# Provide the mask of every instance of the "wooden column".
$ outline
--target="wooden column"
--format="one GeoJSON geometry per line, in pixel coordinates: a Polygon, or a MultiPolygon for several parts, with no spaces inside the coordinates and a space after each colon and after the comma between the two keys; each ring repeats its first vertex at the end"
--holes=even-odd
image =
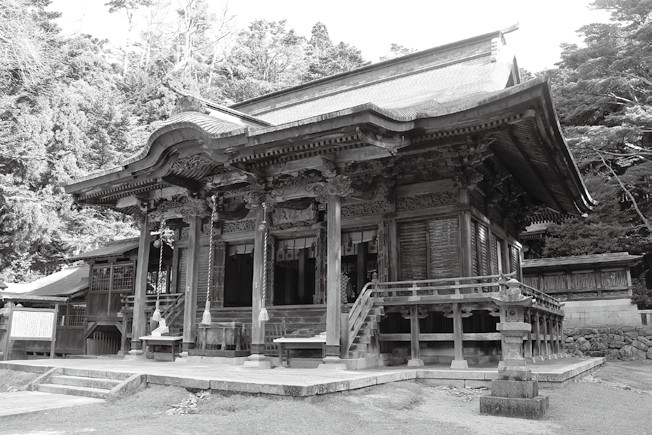
{"type": "Polygon", "coordinates": [[[187,354],[189,349],[194,348],[197,311],[197,298],[199,273],[200,242],[202,225],[200,216],[191,216],[189,219],[189,237],[187,265],[186,288],[185,287],[184,321],[182,345],[183,354],[187,354]]]}
{"type": "Polygon", "coordinates": [[[535,324],[534,322],[535,330],[535,334],[537,357],[543,358],[543,354],[541,339],[540,316],[539,312],[536,312],[535,317],[535,324]]]}
{"type": "Polygon", "coordinates": [[[215,294],[212,299],[215,307],[224,307],[224,296],[226,249],[226,243],[219,236],[218,239],[214,244],[214,257],[215,283],[214,281],[215,294]]]}
{"type": "Polygon", "coordinates": [[[542,314],[543,337],[543,341],[544,355],[548,359],[550,355],[550,346],[548,330],[548,315],[544,314],[543,316],[542,314]]]}
{"type": "Polygon", "coordinates": [[[326,301],[327,306],[326,321],[326,345],[324,363],[320,365],[320,368],[346,368],[340,357],[340,338],[341,330],[340,326],[341,314],[340,286],[341,274],[341,200],[340,196],[333,194],[329,194],[327,198],[327,285],[326,301]]]}
{"type": "Polygon", "coordinates": [[[451,363],[450,369],[464,369],[468,368],[468,364],[463,355],[463,328],[461,306],[458,302],[453,305],[453,324],[454,346],[454,359],[451,363]]]}
{"type": "MultiPolygon", "coordinates": [[[[533,355],[533,351],[532,334],[531,329],[527,332],[524,353],[524,357],[531,359],[533,355]]],[[[525,319],[528,324],[532,325],[532,319],[531,310],[527,308],[525,315],[525,319]]]]}
{"type": "Polygon", "coordinates": [[[466,277],[473,276],[472,265],[472,255],[474,254],[472,251],[472,243],[471,239],[472,233],[471,227],[472,223],[471,217],[469,193],[467,189],[460,189],[460,197],[459,195],[460,204],[465,208],[461,210],[459,219],[460,225],[460,241],[461,275],[466,277]]]}
{"type": "MultiPolygon", "coordinates": [[[[398,239],[396,219],[394,218],[387,218],[387,242],[388,244],[387,248],[388,258],[387,265],[389,270],[387,274],[389,281],[397,281],[399,276],[398,266],[399,262],[398,249],[398,239]]],[[[380,273],[379,278],[380,280],[380,273]]]]}
{"type": "Polygon", "coordinates": [[[266,247],[264,240],[267,225],[263,206],[254,204],[252,207],[256,213],[256,223],[254,237],[253,266],[252,301],[252,318],[251,355],[244,364],[244,367],[257,368],[271,368],[271,362],[264,356],[265,340],[265,323],[259,319],[260,313],[263,306],[263,272],[266,265],[264,260],[266,247]]]}
{"type": "Polygon", "coordinates": [[[149,258],[150,244],[149,215],[145,213],[143,219],[139,241],[135,285],[133,319],[132,323],[131,354],[139,355],[143,353],[142,348],[142,343],[139,337],[146,335],[146,323],[145,310],[146,300],[147,278],[149,258]]]}
{"type": "Polygon", "coordinates": [[[411,349],[411,358],[408,362],[408,367],[421,367],[424,365],[423,360],[420,359],[420,346],[419,341],[420,329],[418,311],[418,305],[410,305],[410,315],[411,349]]]}

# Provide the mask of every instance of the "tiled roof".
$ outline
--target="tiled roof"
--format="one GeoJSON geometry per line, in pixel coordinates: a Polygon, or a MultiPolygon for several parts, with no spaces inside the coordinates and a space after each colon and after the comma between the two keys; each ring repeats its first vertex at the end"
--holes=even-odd
{"type": "Polygon", "coordinates": [[[133,250],[137,250],[139,242],[137,238],[132,238],[112,242],[110,245],[85,252],[76,256],[69,258],[70,261],[83,260],[88,260],[93,258],[108,257],[117,257],[123,255],[128,252],[133,250]]]}
{"type": "Polygon", "coordinates": [[[593,254],[574,256],[545,258],[524,260],[522,266],[524,273],[528,273],[528,269],[542,269],[547,268],[551,269],[578,266],[607,265],[632,265],[644,257],[641,255],[631,255],[626,252],[617,252],[615,253],[593,254]]]}
{"type": "Polygon", "coordinates": [[[26,284],[13,284],[9,286],[7,291],[0,293],[3,297],[15,298],[24,296],[30,300],[40,299],[41,297],[62,296],[68,296],[83,290],[88,287],[89,265],[76,266],[68,267],[60,271],[26,284]]]}
{"type": "Polygon", "coordinates": [[[236,104],[232,107],[277,125],[370,103],[386,109],[397,109],[416,106],[425,102],[439,104],[453,101],[473,95],[477,95],[506,88],[514,65],[513,53],[504,46],[504,41],[499,31],[446,46],[439,47],[363,68],[236,104]]]}
{"type": "Polygon", "coordinates": [[[26,294],[36,296],[67,296],[72,295],[87,288],[89,275],[89,265],[85,265],[75,266],[67,268],[50,276],[55,279],[42,285],[37,285],[35,289],[26,294]]]}

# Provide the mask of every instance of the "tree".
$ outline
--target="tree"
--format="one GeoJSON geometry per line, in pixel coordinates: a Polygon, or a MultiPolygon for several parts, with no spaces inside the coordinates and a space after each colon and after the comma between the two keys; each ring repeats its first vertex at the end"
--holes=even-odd
{"type": "MultiPolygon", "coordinates": [[[[650,76],[652,33],[651,13],[652,0],[595,0],[592,7],[611,11],[611,24],[597,23],[582,26],[578,32],[584,36],[584,46],[562,44],[562,59],[557,70],[550,71],[553,92],[564,133],[590,192],[599,202],[595,209],[586,219],[572,218],[552,227],[546,240],[544,254],[550,256],[626,251],[636,254],[652,253],[652,227],[649,220],[652,215],[652,179],[652,147],[644,132],[652,129],[652,81],[650,76]]],[[[637,289],[637,301],[644,303],[646,299],[645,288],[637,289]]]]}
{"type": "Polygon", "coordinates": [[[306,50],[306,56],[308,60],[308,66],[307,70],[303,76],[301,81],[310,81],[355,69],[368,64],[362,56],[362,53],[355,47],[343,42],[333,46],[326,27],[323,23],[319,22],[312,27],[312,35],[306,50]]]}
{"type": "Polygon", "coordinates": [[[134,14],[140,7],[151,5],[151,0],[110,0],[104,5],[109,6],[109,13],[114,13],[119,11],[123,11],[127,19],[127,31],[125,37],[123,63],[123,75],[126,76],[129,70],[129,58],[132,44],[131,37],[134,26],[134,14]]]}
{"type": "Polygon", "coordinates": [[[399,44],[391,43],[390,48],[388,54],[380,57],[380,61],[390,60],[394,58],[401,57],[411,54],[417,51],[417,50],[413,48],[409,48],[399,44]]]}

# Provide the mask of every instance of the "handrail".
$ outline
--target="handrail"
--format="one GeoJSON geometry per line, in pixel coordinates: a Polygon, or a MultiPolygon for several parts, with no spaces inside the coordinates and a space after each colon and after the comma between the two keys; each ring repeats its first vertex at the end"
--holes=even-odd
{"type": "Polygon", "coordinates": [[[532,287],[522,283],[520,283],[520,287],[523,295],[528,296],[532,296],[534,305],[544,307],[542,308],[561,310],[563,304],[560,300],[532,287]]]}
{"type": "Polygon", "coordinates": [[[374,305],[375,299],[372,295],[375,293],[378,282],[377,280],[373,280],[373,281],[366,283],[349,312],[349,323],[348,340],[346,352],[347,353],[366,318],[369,312],[374,305]]]}
{"type": "MultiPolygon", "coordinates": [[[[175,303],[175,302],[183,293],[171,293],[166,294],[160,294],[159,297],[160,305],[165,306],[175,303]]],[[[145,302],[146,311],[153,311],[155,307],[157,298],[156,294],[146,295],[145,302]]],[[[133,311],[135,303],[135,296],[129,294],[124,300],[123,307],[128,311],[133,311]]]]}
{"type": "Polygon", "coordinates": [[[481,276],[445,278],[424,280],[400,281],[378,283],[376,287],[376,297],[410,297],[417,298],[431,296],[443,296],[458,295],[478,293],[489,293],[498,292],[507,279],[512,277],[516,274],[513,273],[509,274],[481,276]]]}

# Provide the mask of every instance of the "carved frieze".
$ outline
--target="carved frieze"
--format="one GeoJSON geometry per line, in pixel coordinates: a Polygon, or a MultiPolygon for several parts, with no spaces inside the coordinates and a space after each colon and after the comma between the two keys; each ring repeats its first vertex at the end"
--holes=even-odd
{"type": "Polygon", "coordinates": [[[171,168],[172,173],[179,174],[188,171],[193,171],[198,169],[203,168],[212,164],[211,160],[207,158],[204,154],[193,154],[195,155],[180,158],[174,162],[171,168]]]}
{"type": "Polygon", "coordinates": [[[418,209],[438,207],[448,205],[454,205],[457,201],[457,193],[441,192],[429,192],[431,193],[426,193],[403,197],[397,199],[396,207],[397,211],[415,210],[418,209]]]}
{"type": "Polygon", "coordinates": [[[326,203],[330,195],[333,195],[342,197],[346,197],[352,194],[353,190],[351,186],[352,183],[350,177],[339,175],[323,183],[316,183],[308,187],[314,194],[318,202],[322,203],[326,203]]]}
{"type": "Polygon", "coordinates": [[[294,209],[283,207],[275,207],[272,211],[271,216],[272,226],[279,229],[285,229],[295,227],[307,227],[316,223],[318,217],[316,208],[313,203],[310,206],[304,209],[294,209]]]}
{"type": "Polygon", "coordinates": [[[241,219],[243,220],[231,221],[224,221],[222,229],[223,233],[246,232],[253,232],[255,228],[255,219],[241,219]]]}
{"type": "Polygon", "coordinates": [[[375,201],[369,201],[346,204],[341,207],[341,217],[345,218],[366,216],[384,214],[387,210],[389,205],[388,200],[382,199],[375,201]]]}

